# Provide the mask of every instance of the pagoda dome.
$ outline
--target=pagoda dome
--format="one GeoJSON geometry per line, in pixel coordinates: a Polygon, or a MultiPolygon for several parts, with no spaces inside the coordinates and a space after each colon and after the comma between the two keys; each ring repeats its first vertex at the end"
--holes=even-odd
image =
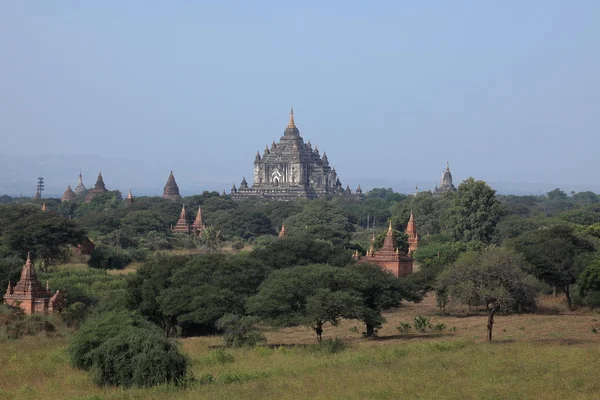
{"type": "Polygon", "coordinates": [[[72,201],[76,199],[76,195],[74,191],[71,188],[69,184],[67,188],[64,192],[61,199],[62,202],[68,201],[72,201]]]}

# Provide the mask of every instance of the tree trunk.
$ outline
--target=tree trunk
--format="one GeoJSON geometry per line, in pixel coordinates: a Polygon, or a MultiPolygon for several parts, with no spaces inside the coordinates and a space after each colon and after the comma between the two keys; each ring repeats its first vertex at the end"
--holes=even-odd
{"type": "Polygon", "coordinates": [[[369,337],[374,337],[375,335],[375,326],[371,324],[367,323],[366,324],[366,336],[369,337]]]}
{"type": "Polygon", "coordinates": [[[322,341],[322,337],[323,329],[322,330],[323,322],[318,320],[317,320],[315,324],[316,325],[312,327],[315,332],[316,332],[318,342],[320,343],[322,341]]]}
{"type": "Polygon", "coordinates": [[[492,336],[494,320],[494,316],[497,311],[499,308],[499,303],[495,302],[489,313],[487,327],[487,338],[488,342],[492,342],[492,336]]]}
{"type": "Polygon", "coordinates": [[[572,311],[573,311],[571,294],[570,293],[570,285],[567,283],[565,283],[564,288],[565,295],[567,300],[569,310],[572,311]]]}

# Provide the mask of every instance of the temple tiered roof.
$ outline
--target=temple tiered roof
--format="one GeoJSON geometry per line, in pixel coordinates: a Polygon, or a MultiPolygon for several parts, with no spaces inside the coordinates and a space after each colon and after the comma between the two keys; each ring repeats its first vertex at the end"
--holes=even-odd
{"type": "Polygon", "coordinates": [[[89,190],[85,198],[85,202],[87,203],[91,202],[93,198],[100,194],[108,192],[105,185],[101,172],[100,172],[98,176],[97,180],[93,189],[89,190]]]}

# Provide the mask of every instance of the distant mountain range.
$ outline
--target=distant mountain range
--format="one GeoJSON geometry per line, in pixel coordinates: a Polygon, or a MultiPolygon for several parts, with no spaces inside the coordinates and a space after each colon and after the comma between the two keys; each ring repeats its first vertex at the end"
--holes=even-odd
{"type": "MultiPolygon", "coordinates": [[[[46,155],[0,155],[0,195],[22,196],[29,197],[35,195],[37,176],[43,176],[45,183],[44,197],[60,197],[69,183],[73,189],[76,185],[80,167],[81,167],[85,185],[89,188],[94,185],[99,171],[102,171],[107,188],[111,190],[117,189],[125,193],[131,188],[135,196],[144,196],[161,195],[165,183],[172,167],[181,192],[183,196],[201,193],[206,190],[221,192],[225,189],[228,193],[234,181],[239,186],[237,174],[235,180],[227,182],[221,175],[212,180],[210,176],[204,176],[196,171],[192,160],[170,160],[166,161],[156,160],[145,162],[129,159],[113,159],[95,155],[87,155],[67,156],[48,154],[46,155]]],[[[341,176],[344,187],[348,184],[354,192],[359,183],[364,192],[376,187],[391,188],[400,193],[414,193],[417,187],[421,191],[434,189],[436,180],[378,179],[341,176]]],[[[541,195],[558,187],[567,192],[592,191],[600,194],[600,184],[589,186],[554,183],[488,182],[499,194],[528,194],[541,195]]],[[[461,182],[455,179],[455,187],[461,182]]]]}

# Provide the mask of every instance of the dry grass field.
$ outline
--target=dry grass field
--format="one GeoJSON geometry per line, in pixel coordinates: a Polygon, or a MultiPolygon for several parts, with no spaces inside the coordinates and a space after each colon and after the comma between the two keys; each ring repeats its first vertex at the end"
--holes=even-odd
{"type": "Polygon", "coordinates": [[[376,340],[366,340],[361,337],[362,326],[354,321],[346,321],[337,327],[326,327],[325,337],[342,337],[351,345],[340,353],[330,354],[317,351],[308,346],[316,341],[310,328],[293,328],[277,331],[264,328],[269,344],[275,346],[230,350],[217,349],[221,342],[219,336],[182,339],[183,349],[191,360],[191,366],[196,382],[184,389],[168,386],[145,389],[97,388],[86,373],[70,368],[66,351],[67,338],[30,337],[19,341],[0,341],[0,399],[262,399],[556,399],[600,399],[600,383],[597,372],[600,368],[600,333],[595,333],[593,328],[600,330],[600,315],[593,312],[566,312],[560,299],[544,298],[540,311],[548,314],[497,316],[495,327],[495,344],[485,343],[486,316],[472,315],[461,309],[450,310],[452,316],[439,316],[433,299],[427,298],[419,305],[410,304],[386,316],[388,320],[376,340]],[[435,323],[445,323],[446,329],[441,333],[420,333],[399,334],[395,327],[402,321],[412,323],[415,315],[426,315],[435,323]]]}

